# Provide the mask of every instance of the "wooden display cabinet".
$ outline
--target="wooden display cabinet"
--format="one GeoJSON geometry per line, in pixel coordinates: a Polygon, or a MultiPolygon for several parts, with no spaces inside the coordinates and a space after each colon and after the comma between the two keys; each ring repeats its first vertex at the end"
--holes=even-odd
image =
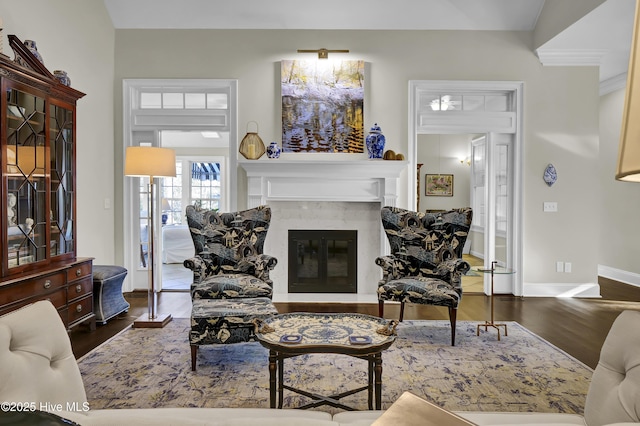
{"type": "Polygon", "coordinates": [[[50,300],[56,307],[67,328],[86,322],[94,327],[92,284],[92,258],[76,258],[76,198],[75,135],[76,103],[85,94],[61,83],[27,48],[16,36],[8,35],[9,43],[14,52],[14,60],[0,53],[0,83],[3,95],[0,102],[0,147],[2,188],[1,207],[5,214],[0,215],[0,315],[38,300],[50,300]]]}

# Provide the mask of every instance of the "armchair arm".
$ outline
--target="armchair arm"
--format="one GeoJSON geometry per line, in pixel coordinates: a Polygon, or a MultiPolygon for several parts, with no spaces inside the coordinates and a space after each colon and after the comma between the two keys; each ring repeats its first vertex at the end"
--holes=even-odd
{"type": "Polygon", "coordinates": [[[452,286],[461,291],[461,276],[470,270],[470,264],[466,261],[460,258],[456,258],[450,259],[444,261],[439,264],[435,272],[436,277],[451,284],[452,286]]]}
{"type": "Polygon", "coordinates": [[[183,266],[193,271],[194,279],[194,283],[197,283],[201,281],[205,274],[206,267],[206,263],[204,259],[199,256],[189,258],[183,261],[183,266]]]}
{"type": "Polygon", "coordinates": [[[399,279],[409,275],[409,262],[403,259],[391,255],[387,255],[376,258],[376,264],[383,269],[383,279],[379,282],[384,283],[388,282],[392,280],[399,279]]]}
{"type": "Polygon", "coordinates": [[[259,254],[252,256],[248,256],[241,259],[236,266],[237,271],[245,274],[249,274],[260,279],[273,287],[273,282],[269,277],[269,271],[273,269],[279,261],[276,258],[267,254],[259,254]]]}

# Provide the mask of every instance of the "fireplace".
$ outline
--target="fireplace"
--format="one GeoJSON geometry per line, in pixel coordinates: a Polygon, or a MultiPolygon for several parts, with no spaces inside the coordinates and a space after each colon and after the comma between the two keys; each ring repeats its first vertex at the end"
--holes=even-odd
{"type": "Polygon", "coordinates": [[[388,244],[381,225],[380,210],[382,206],[395,206],[398,198],[400,174],[406,169],[407,161],[363,160],[350,161],[334,160],[288,160],[282,157],[277,160],[238,161],[247,174],[247,208],[268,204],[272,210],[271,224],[264,248],[265,252],[277,258],[279,262],[270,275],[274,283],[274,301],[376,301],[377,284],[381,276],[381,270],[375,263],[375,258],[388,252],[388,244]],[[289,287],[290,267],[288,241],[291,230],[356,230],[358,235],[354,239],[358,249],[356,257],[356,291],[347,293],[329,289],[322,293],[300,293],[289,287]]]}
{"type": "Polygon", "coordinates": [[[357,293],[357,231],[353,230],[288,230],[288,287],[289,293],[357,293]]]}

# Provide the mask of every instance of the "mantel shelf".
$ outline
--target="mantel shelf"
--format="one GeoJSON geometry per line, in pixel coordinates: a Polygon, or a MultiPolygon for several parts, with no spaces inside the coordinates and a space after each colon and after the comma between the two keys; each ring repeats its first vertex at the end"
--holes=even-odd
{"type": "Polygon", "coordinates": [[[408,161],[390,160],[347,160],[343,161],[337,160],[294,160],[269,159],[265,160],[247,160],[238,162],[245,171],[249,177],[304,177],[308,178],[338,176],[342,178],[398,178],[403,169],[408,165],[408,161]]]}

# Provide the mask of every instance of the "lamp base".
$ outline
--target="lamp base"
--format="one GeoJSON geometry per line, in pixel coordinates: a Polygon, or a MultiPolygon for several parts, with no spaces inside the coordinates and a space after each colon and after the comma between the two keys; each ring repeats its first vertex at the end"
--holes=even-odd
{"type": "Polygon", "coordinates": [[[155,318],[149,318],[149,313],[143,315],[136,319],[133,323],[133,328],[162,328],[169,323],[172,319],[171,314],[157,314],[155,318]]]}

